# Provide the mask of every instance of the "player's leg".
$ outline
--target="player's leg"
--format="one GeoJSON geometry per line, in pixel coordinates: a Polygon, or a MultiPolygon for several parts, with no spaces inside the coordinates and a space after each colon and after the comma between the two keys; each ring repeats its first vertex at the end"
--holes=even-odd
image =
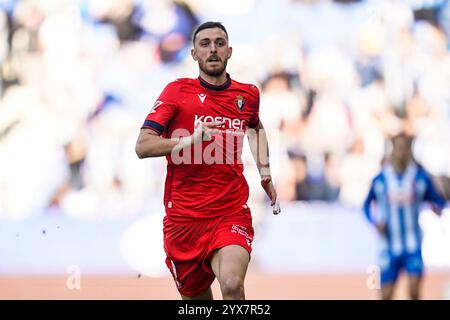
{"type": "Polygon", "coordinates": [[[215,278],[214,274],[205,270],[199,262],[203,259],[203,255],[205,250],[204,246],[209,242],[199,240],[198,235],[205,231],[207,226],[203,223],[175,224],[169,221],[165,220],[164,228],[164,248],[166,252],[166,264],[173,277],[175,284],[180,295],[183,300],[213,300],[211,285],[215,278]],[[195,243],[189,239],[196,239],[195,243]]]}
{"type": "Polygon", "coordinates": [[[211,288],[208,288],[207,290],[200,294],[195,296],[187,296],[180,293],[182,300],[213,300],[213,296],[211,288]]]}
{"type": "Polygon", "coordinates": [[[211,261],[211,267],[219,282],[223,298],[223,299],[244,300],[245,296],[244,282],[250,257],[250,256],[247,250],[241,246],[237,245],[229,245],[217,250],[213,255],[211,261]]]}
{"type": "Polygon", "coordinates": [[[392,300],[395,286],[395,282],[389,282],[391,283],[386,283],[381,285],[381,299],[384,300],[392,300]]]}
{"type": "Polygon", "coordinates": [[[422,277],[419,275],[410,274],[409,276],[408,274],[409,290],[410,298],[413,300],[419,300],[420,298],[420,293],[421,283],[422,277]]]}
{"type": "Polygon", "coordinates": [[[381,300],[392,300],[394,295],[395,288],[399,273],[401,268],[400,259],[399,257],[395,257],[388,252],[383,252],[381,256],[380,264],[381,270],[380,276],[381,292],[381,300]]]}
{"type": "Polygon", "coordinates": [[[420,297],[420,292],[422,280],[424,265],[420,249],[417,253],[411,254],[406,257],[405,266],[406,270],[408,274],[409,289],[410,299],[414,300],[418,300],[420,297]]]}
{"type": "Polygon", "coordinates": [[[167,258],[166,261],[170,261],[167,264],[172,275],[180,295],[183,300],[213,300],[211,285],[216,277],[211,272],[207,273],[197,261],[191,261],[175,262],[167,258]]]}

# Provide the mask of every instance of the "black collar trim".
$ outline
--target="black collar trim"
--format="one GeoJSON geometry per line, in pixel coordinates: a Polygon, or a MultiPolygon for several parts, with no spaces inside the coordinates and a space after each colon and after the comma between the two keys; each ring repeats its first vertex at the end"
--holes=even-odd
{"type": "Polygon", "coordinates": [[[230,87],[231,83],[231,78],[229,74],[227,72],[226,77],[227,78],[226,82],[220,85],[214,85],[209,83],[203,79],[199,76],[198,78],[200,82],[200,84],[205,88],[214,91],[221,91],[226,89],[230,87]]]}

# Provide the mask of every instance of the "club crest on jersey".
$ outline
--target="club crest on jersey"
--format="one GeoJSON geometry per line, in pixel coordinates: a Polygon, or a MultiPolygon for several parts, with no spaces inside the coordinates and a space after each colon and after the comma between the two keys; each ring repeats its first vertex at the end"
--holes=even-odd
{"type": "Polygon", "coordinates": [[[235,100],[235,104],[239,111],[242,111],[244,107],[245,103],[244,99],[242,95],[238,95],[235,100]]]}

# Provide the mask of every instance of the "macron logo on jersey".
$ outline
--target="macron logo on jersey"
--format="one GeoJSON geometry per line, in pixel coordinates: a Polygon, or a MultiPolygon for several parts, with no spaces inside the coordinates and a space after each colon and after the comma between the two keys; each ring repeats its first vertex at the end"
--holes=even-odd
{"type": "Polygon", "coordinates": [[[196,115],[195,114],[194,127],[195,128],[197,128],[201,123],[208,122],[226,122],[223,124],[229,127],[227,128],[231,128],[237,130],[243,130],[244,125],[245,121],[238,118],[231,119],[231,118],[220,116],[212,117],[214,116],[196,115]]]}
{"type": "Polygon", "coordinates": [[[206,94],[202,93],[200,94],[198,94],[198,96],[201,102],[204,103],[205,97],[206,99],[206,94]]]}

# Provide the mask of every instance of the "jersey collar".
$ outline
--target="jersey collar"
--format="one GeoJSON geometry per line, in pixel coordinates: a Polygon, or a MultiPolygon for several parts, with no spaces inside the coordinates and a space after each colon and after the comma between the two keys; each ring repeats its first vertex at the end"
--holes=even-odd
{"type": "Polygon", "coordinates": [[[231,83],[231,78],[229,74],[227,72],[226,77],[227,78],[226,82],[220,85],[213,85],[209,83],[203,79],[199,76],[198,78],[200,83],[204,88],[214,91],[221,91],[226,89],[230,87],[231,83]]]}

